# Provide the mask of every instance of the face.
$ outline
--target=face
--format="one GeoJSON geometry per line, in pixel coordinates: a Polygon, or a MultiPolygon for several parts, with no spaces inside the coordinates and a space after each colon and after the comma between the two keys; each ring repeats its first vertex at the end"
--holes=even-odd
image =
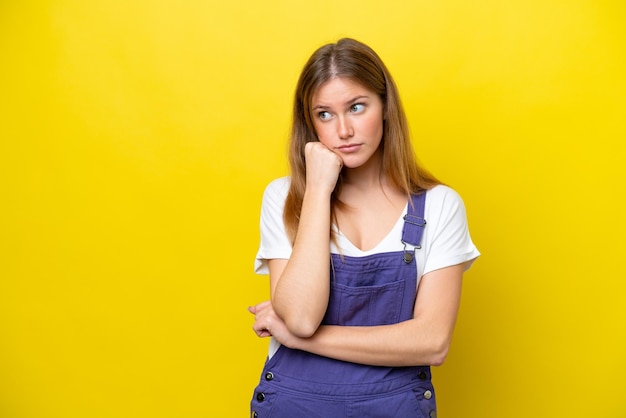
{"type": "Polygon", "coordinates": [[[375,156],[379,155],[379,147],[383,133],[383,104],[378,94],[351,79],[338,77],[330,80],[319,87],[312,97],[311,111],[315,130],[319,141],[342,158],[344,167],[355,168],[363,166],[375,156]]]}

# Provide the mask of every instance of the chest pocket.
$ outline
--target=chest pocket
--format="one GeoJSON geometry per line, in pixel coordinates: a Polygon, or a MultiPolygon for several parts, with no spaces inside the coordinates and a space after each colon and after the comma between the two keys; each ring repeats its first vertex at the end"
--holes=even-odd
{"type": "Polygon", "coordinates": [[[333,254],[333,260],[331,272],[331,289],[327,311],[323,323],[329,325],[358,326],[368,326],[392,324],[411,318],[416,294],[416,280],[417,270],[414,261],[408,264],[403,261],[402,252],[394,252],[362,257],[340,257],[333,254]]]}
{"type": "Polygon", "coordinates": [[[324,323],[329,325],[362,326],[383,325],[396,323],[400,321],[401,308],[406,282],[402,281],[397,281],[388,284],[371,286],[353,287],[335,283],[331,287],[331,293],[324,323]]]}

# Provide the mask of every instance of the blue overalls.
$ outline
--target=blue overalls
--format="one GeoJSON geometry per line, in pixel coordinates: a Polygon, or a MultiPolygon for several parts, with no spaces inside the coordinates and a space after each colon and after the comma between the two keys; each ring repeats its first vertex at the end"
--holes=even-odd
{"type": "MultiPolygon", "coordinates": [[[[259,384],[256,388],[251,403],[251,418],[322,418],[393,417],[436,418],[436,404],[429,366],[394,367],[371,366],[341,361],[282,346],[266,363],[259,384]]],[[[406,244],[419,247],[425,223],[423,217],[426,192],[413,196],[404,220],[402,241],[405,245],[405,251],[383,253],[362,257],[350,257],[331,254],[331,290],[328,308],[322,325],[371,326],[398,323],[412,318],[417,289],[417,268],[413,252],[406,244]]]]}

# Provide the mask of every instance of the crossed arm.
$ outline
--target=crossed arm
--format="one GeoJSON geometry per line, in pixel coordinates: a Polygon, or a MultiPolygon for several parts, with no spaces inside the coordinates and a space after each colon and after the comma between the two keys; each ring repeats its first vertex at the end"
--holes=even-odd
{"type": "MultiPolygon", "coordinates": [[[[316,328],[310,335],[294,333],[288,325],[289,320],[285,320],[275,310],[271,301],[265,301],[249,309],[256,316],[253,328],[259,337],[273,336],[282,344],[290,348],[298,349],[328,357],[362,364],[383,366],[440,365],[445,359],[450,345],[460,303],[462,278],[465,267],[464,263],[429,272],[423,276],[420,282],[415,305],[413,318],[396,324],[364,327],[323,325],[316,328]]],[[[271,288],[275,289],[276,283],[271,283],[281,277],[289,260],[276,259],[269,262],[271,288]]],[[[292,305],[301,306],[303,301],[294,301],[292,305]]],[[[297,316],[291,320],[297,322],[297,316]]]]}

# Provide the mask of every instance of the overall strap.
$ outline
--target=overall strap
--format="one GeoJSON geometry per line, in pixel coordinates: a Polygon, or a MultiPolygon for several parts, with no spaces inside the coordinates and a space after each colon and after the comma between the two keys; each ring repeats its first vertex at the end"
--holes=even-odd
{"type": "Polygon", "coordinates": [[[407,243],[417,249],[421,248],[421,242],[426,222],[424,218],[426,191],[416,195],[411,195],[411,200],[408,205],[407,213],[404,217],[404,224],[402,234],[402,242],[404,245],[404,253],[403,258],[406,263],[413,262],[414,250],[407,250],[407,243]]]}

